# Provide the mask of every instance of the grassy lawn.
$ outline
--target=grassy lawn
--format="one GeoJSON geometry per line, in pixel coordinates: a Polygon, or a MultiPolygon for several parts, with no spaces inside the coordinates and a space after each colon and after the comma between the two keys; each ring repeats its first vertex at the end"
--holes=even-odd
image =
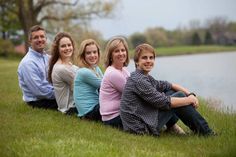
{"type": "MultiPolygon", "coordinates": [[[[147,157],[157,156],[166,157],[180,157],[184,156],[188,157],[211,156],[236,156],[236,114],[227,114],[207,107],[206,102],[202,101],[199,110],[202,114],[206,118],[210,125],[219,135],[214,137],[199,137],[191,134],[185,137],[179,137],[175,135],[165,134],[158,138],[150,136],[141,136],[133,135],[105,126],[100,123],[91,122],[79,119],[75,116],[66,116],[56,111],[37,109],[33,109],[27,106],[22,100],[22,95],[18,86],[17,75],[16,71],[19,61],[15,60],[6,60],[0,59],[0,117],[0,156],[5,157],[12,156],[27,157],[31,156],[36,157],[45,156],[49,157],[54,156],[64,157],[71,156],[105,157],[104,156],[114,157],[118,156],[147,157]]],[[[185,126],[183,130],[190,131],[185,126]]]]}

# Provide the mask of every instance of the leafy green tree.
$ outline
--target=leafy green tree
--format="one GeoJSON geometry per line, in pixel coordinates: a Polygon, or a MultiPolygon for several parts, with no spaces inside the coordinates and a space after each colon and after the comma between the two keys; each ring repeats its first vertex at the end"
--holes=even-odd
{"type": "Polygon", "coordinates": [[[147,42],[153,46],[154,47],[163,46],[167,46],[168,44],[168,38],[166,34],[166,32],[163,28],[159,28],[157,27],[155,28],[150,28],[145,31],[145,33],[144,33],[147,39],[147,42]]]}
{"type": "Polygon", "coordinates": [[[168,44],[173,46],[174,45],[182,45],[184,42],[184,37],[183,32],[185,31],[180,28],[178,28],[172,31],[168,31],[167,34],[168,40],[168,44]]]}
{"type": "Polygon", "coordinates": [[[210,31],[207,31],[205,35],[204,42],[204,44],[208,45],[213,44],[213,39],[211,34],[210,31]]]}
{"type": "Polygon", "coordinates": [[[216,43],[221,44],[225,44],[226,40],[225,35],[226,32],[227,34],[227,29],[228,23],[227,19],[223,17],[216,17],[214,18],[208,19],[206,22],[207,29],[210,30],[212,36],[214,36],[214,39],[216,43]]]}
{"type": "Polygon", "coordinates": [[[16,13],[16,5],[14,4],[14,0],[1,0],[0,3],[0,27],[1,35],[2,39],[6,40],[7,39],[13,34],[17,35],[16,34],[17,30],[21,29],[20,28],[20,25],[19,20],[16,13]]]}
{"type": "Polygon", "coordinates": [[[227,26],[227,31],[234,33],[236,33],[236,22],[229,22],[229,24],[227,26]]]}
{"type": "Polygon", "coordinates": [[[146,36],[144,34],[140,33],[136,33],[132,34],[129,38],[129,40],[132,46],[130,47],[134,48],[140,44],[147,42],[146,36]]]}
{"type": "MultiPolygon", "coordinates": [[[[6,8],[6,12],[10,12],[14,13],[15,12],[19,20],[20,25],[24,32],[24,40],[27,45],[27,34],[31,26],[37,24],[42,25],[46,25],[50,22],[54,22],[63,21],[68,24],[79,24],[91,22],[90,21],[95,18],[99,18],[110,17],[115,7],[119,0],[106,1],[100,0],[89,1],[69,0],[66,1],[62,0],[10,0],[12,5],[16,7],[13,12],[10,6],[6,8]]],[[[61,31],[63,30],[62,25],[59,30],[61,31]]],[[[57,30],[59,26],[57,24],[57,28],[52,28],[57,30]]],[[[0,0],[6,2],[9,0],[0,0]]],[[[52,30],[48,30],[51,31],[55,32],[52,30]]]]}
{"type": "Polygon", "coordinates": [[[196,32],[194,32],[192,36],[192,45],[200,45],[201,44],[201,40],[199,34],[196,32]]]}

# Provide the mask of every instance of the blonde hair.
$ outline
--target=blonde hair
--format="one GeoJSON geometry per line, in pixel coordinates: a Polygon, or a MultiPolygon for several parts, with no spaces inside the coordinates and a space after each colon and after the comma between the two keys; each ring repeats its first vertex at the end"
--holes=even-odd
{"type": "Polygon", "coordinates": [[[79,48],[79,53],[77,57],[77,65],[80,67],[85,67],[89,68],[90,66],[85,60],[85,50],[87,46],[91,45],[95,45],[97,47],[98,53],[98,59],[96,64],[98,64],[100,60],[100,47],[96,41],[92,39],[87,39],[83,41],[82,41],[79,48]]]}
{"type": "Polygon", "coordinates": [[[112,64],[112,52],[117,48],[120,43],[122,43],[124,46],[126,50],[127,55],[125,56],[127,56],[126,60],[124,64],[124,66],[127,66],[129,63],[128,45],[124,37],[118,36],[117,37],[113,37],[113,38],[109,40],[106,46],[105,53],[104,61],[105,67],[106,68],[112,64]]]}
{"type": "Polygon", "coordinates": [[[144,43],[139,45],[135,48],[134,57],[135,66],[137,69],[137,63],[141,54],[141,53],[146,51],[147,53],[147,51],[153,53],[155,59],[155,49],[150,45],[146,43],[144,43]]]}

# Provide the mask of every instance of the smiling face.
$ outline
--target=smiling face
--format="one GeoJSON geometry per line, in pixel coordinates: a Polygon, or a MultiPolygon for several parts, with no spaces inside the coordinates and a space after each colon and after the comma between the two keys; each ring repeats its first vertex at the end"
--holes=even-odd
{"type": "Polygon", "coordinates": [[[70,39],[66,37],[64,37],[60,39],[59,46],[59,51],[60,57],[62,60],[66,59],[70,59],[72,57],[74,49],[72,43],[70,39]]]}
{"type": "Polygon", "coordinates": [[[31,36],[29,41],[32,49],[40,53],[42,53],[44,49],[46,46],[46,36],[45,31],[41,30],[37,31],[35,31],[31,33],[31,36]]]}
{"type": "Polygon", "coordinates": [[[138,59],[138,62],[136,63],[137,67],[137,69],[142,70],[146,75],[150,72],[154,65],[155,57],[153,53],[149,51],[142,51],[138,59]]]}
{"type": "Polygon", "coordinates": [[[125,47],[123,43],[120,43],[117,47],[112,53],[112,57],[111,55],[112,61],[112,66],[116,67],[117,68],[121,68],[123,67],[125,62],[127,58],[127,53],[125,47]]]}
{"type": "Polygon", "coordinates": [[[89,44],[91,45],[87,45],[85,49],[84,56],[85,54],[85,60],[86,62],[89,66],[93,66],[97,64],[99,56],[98,51],[98,49],[96,45],[94,44],[89,44]]]}

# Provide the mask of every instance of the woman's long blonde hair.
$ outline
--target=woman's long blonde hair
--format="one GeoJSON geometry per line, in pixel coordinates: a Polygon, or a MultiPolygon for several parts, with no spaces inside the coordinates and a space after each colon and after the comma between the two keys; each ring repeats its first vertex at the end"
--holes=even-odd
{"type": "Polygon", "coordinates": [[[124,37],[118,36],[116,36],[109,40],[106,46],[105,53],[104,61],[105,67],[106,68],[111,65],[112,65],[112,52],[117,48],[120,43],[122,43],[124,46],[126,50],[127,55],[125,56],[127,56],[126,60],[124,64],[124,66],[127,66],[129,64],[129,60],[128,45],[124,37]]]}

